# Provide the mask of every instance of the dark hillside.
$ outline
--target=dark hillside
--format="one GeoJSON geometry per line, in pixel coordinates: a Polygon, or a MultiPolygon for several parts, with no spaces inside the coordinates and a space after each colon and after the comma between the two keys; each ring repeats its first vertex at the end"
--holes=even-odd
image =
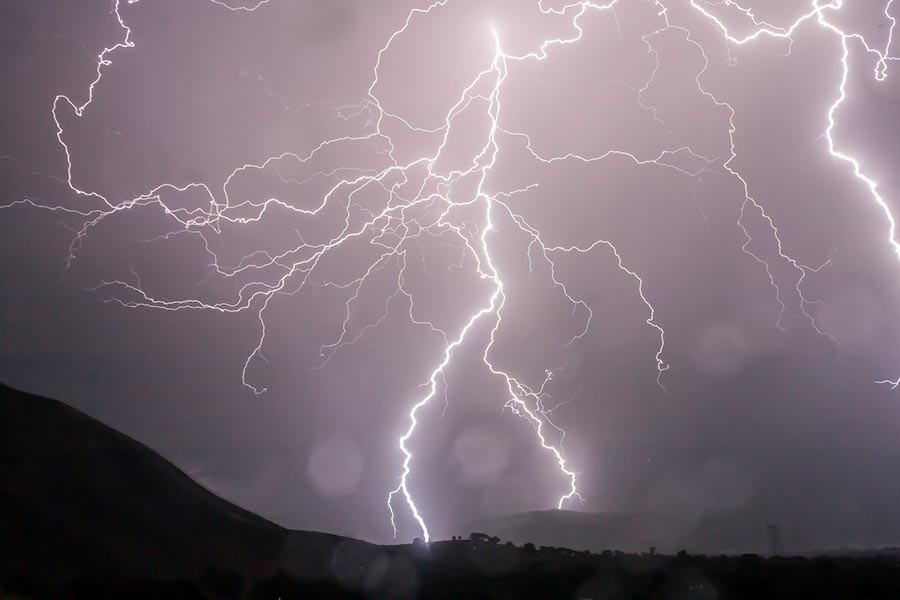
{"type": "Polygon", "coordinates": [[[343,538],[310,532],[291,532],[217,497],[151,449],[57,401],[0,386],[0,576],[24,576],[59,579],[96,572],[151,577],[191,576],[208,565],[250,573],[264,573],[302,561],[309,570],[309,559],[330,560],[331,552],[343,538]]]}

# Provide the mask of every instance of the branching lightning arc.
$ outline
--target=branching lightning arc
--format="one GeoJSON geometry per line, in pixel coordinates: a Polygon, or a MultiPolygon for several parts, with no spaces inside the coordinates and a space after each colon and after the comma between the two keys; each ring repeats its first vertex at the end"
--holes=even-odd
{"type": "MultiPolygon", "coordinates": [[[[295,294],[311,285],[327,285],[347,292],[343,324],[334,340],[321,346],[322,367],[341,348],[353,344],[384,321],[397,301],[406,305],[410,322],[431,332],[442,346],[442,358],[425,379],[425,393],[412,402],[405,428],[397,441],[402,461],[397,486],[387,494],[387,507],[396,537],[395,508],[402,502],[427,542],[432,534],[410,488],[414,458],[411,442],[420,425],[420,412],[446,388],[446,369],[478,326],[489,332],[479,351],[486,370],[506,385],[505,407],[532,426],[541,448],[553,456],[566,483],[556,503],[560,509],[579,499],[576,470],[568,463],[563,445],[566,432],[552,421],[553,407],[544,406],[554,373],[549,369],[532,379],[501,365],[493,352],[504,314],[508,291],[493,251],[502,224],[529,238],[528,261],[538,260],[547,266],[551,284],[583,319],[568,343],[573,344],[588,333],[594,315],[586,300],[579,298],[557,274],[557,262],[567,255],[609,251],[621,271],[633,281],[635,293],[646,308],[646,323],[659,337],[654,359],[660,388],[669,365],[664,358],[666,337],[642,278],[611,241],[600,239],[584,245],[550,241],[516,209],[516,195],[534,190],[537,184],[510,190],[489,190],[486,182],[505,143],[523,144],[533,159],[547,165],[565,162],[598,163],[613,157],[674,172],[695,182],[706,172],[719,171],[736,180],[744,191],[738,224],[744,235],[742,248],[766,273],[781,311],[776,326],[783,327],[786,293],[796,294],[803,317],[818,334],[838,342],[817,324],[803,289],[804,278],[825,266],[803,264],[787,253],[774,220],[752,194],[751,185],[736,167],[736,110],[704,87],[703,80],[710,61],[694,30],[673,16],[677,10],[697,17],[719,34],[730,52],[764,38],[783,40],[790,48],[800,27],[821,27],[840,44],[839,83],[827,114],[822,115],[824,140],[832,157],[847,167],[884,214],[888,224],[887,241],[900,260],[895,219],[875,180],[868,174],[860,160],[841,150],[834,133],[850,79],[851,53],[857,48],[875,58],[874,79],[883,82],[897,57],[891,54],[895,25],[894,0],[887,0],[882,9],[889,26],[886,43],[878,47],[861,34],[846,31],[833,20],[845,5],[844,0],[816,0],[792,23],[780,26],[758,19],[753,10],[730,0],[629,0],[577,1],[551,9],[539,0],[541,14],[568,20],[568,35],[544,40],[531,52],[516,55],[504,49],[502,27],[486,26],[483,35],[493,35],[493,55],[485,57],[484,68],[467,83],[437,129],[421,128],[384,107],[378,93],[380,74],[395,41],[425,18],[440,18],[440,11],[453,0],[439,0],[410,12],[377,53],[366,97],[357,105],[328,107],[335,116],[345,120],[364,117],[369,125],[367,134],[326,139],[306,154],[283,153],[236,167],[217,190],[201,182],[162,184],[121,202],[77,185],[61,114],[78,119],[90,108],[114,55],[136,47],[120,0],[111,7],[123,36],[98,54],[95,75],[79,100],[60,93],[53,101],[51,112],[67,169],[61,180],[85,207],[53,204],[27,197],[14,199],[3,207],[22,205],[64,213],[78,221],[67,258],[71,264],[89,232],[113,215],[149,206],[161,210],[174,226],[168,236],[191,235],[203,240],[214,273],[223,278],[249,278],[233,299],[211,302],[189,297],[175,300],[157,297],[143,287],[140,278],[102,281],[93,289],[111,292],[111,300],[128,307],[253,313],[259,320],[259,335],[242,368],[242,382],[257,395],[267,390],[250,381],[247,370],[266,344],[267,306],[277,294],[295,294]],[[613,150],[597,156],[541,154],[527,132],[511,130],[503,125],[502,89],[513,64],[550,61],[558,47],[578,43],[583,37],[583,16],[604,11],[614,19],[617,6],[637,1],[655,7],[658,23],[643,39],[648,51],[655,56],[654,37],[670,30],[698,49],[703,61],[694,79],[698,92],[729,114],[730,153],[712,158],[678,142],[654,157],[613,150]],[[406,280],[408,254],[424,236],[452,242],[481,279],[488,282],[491,290],[458,331],[448,331],[421,317],[406,280]],[[284,199],[233,202],[229,194],[232,181],[242,174],[291,162],[305,166],[323,152],[354,143],[371,143],[385,164],[365,169],[349,166],[309,177],[338,179],[310,208],[299,208],[284,199]],[[288,214],[306,222],[334,210],[342,210],[343,226],[337,234],[322,242],[306,242],[301,234],[296,246],[275,254],[259,249],[232,266],[221,263],[210,241],[224,226],[259,222],[271,213],[288,214]],[[489,125],[467,168],[447,171],[440,166],[456,121],[465,111],[482,109],[489,125]],[[380,317],[353,334],[348,324],[370,276],[395,265],[398,273],[395,291],[385,301],[380,317]],[[378,250],[353,280],[315,282],[320,263],[337,249],[362,241],[378,250]],[[439,138],[435,151],[411,160],[400,160],[389,126],[439,138]],[[770,259],[751,249],[754,238],[747,221],[752,214],[764,220],[778,253],[770,259]],[[165,199],[184,192],[201,193],[209,200],[208,208],[183,208],[165,199]],[[798,280],[790,293],[780,288],[773,270],[777,262],[795,270],[798,280]],[[726,6],[750,28],[750,33],[735,35],[718,13],[726,6]],[[374,210],[354,200],[373,189],[384,193],[388,200],[374,210]],[[463,198],[449,192],[455,183],[474,181],[473,191],[463,198]],[[459,221],[458,214],[464,210],[479,215],[476,220],[459,221]],[[698,168],[687,170],[677,156],[688,156],[698,168]]],[[[641,109],[668,128],[644,96],[660,69],[658,64],[643,88],[633,90],[641,109]]],[[[264,9],[272,0],[236,7],[223,0],[208,0],[223,10],[248,13],[264,9]]],[[[876,382],[899,387],[900,379],[876,382]]]]}

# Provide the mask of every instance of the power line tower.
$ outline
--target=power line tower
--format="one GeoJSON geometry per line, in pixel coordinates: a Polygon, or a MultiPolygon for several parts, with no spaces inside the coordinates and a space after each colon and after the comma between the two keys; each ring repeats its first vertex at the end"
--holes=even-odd
{"type": "Polygon", "coordinates": [[[770,556],[782,555],[784,551],[780,536],[779,528],[776,523],[767,522],[766,526],[768,542],[768,552],[770,556]]]}

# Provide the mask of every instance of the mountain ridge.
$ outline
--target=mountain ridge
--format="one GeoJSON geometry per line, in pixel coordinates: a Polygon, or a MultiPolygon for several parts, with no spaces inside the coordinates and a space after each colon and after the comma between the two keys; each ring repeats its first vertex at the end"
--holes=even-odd
{"type": "Polygon", "coordinates": [[[520,544],[530,542],[540,546],[557,546],[600,553],[607,549],[635,553],[648,552],[652,546],[659,552],[674,554],[682,549],[693,553],[720,554],[763,553],[766,549],[765,525],[738,513],[729,513],[692,518],[648,513],[605,513],[549,509],[524,512],[476,522],[470,525],[478,531],[520,544]],[[714,541],[710,534],[713,530],[723,541],[714,541]]]}
{"type": "Polygon", "coordinates": [[[164,457],[143,444],[60,401],[28,393],[0,384],[0,510],[0,575],[64,578],[87,573],[112,573],[127,576],[175,577],[192,576],[208,567],[234,569],[247,574],[265,574],[280,569],[305,572],[312,578],[327,574],[335,551],[370,547],[364,542],[326,533],[288,530],[216,495],[164,457]]]}

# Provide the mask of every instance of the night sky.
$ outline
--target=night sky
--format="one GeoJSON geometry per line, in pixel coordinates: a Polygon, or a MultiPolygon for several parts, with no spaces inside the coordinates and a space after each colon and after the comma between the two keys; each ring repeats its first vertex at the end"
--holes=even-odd
{"type": "MultiPolygon", "coordinates": [[[[850,163],[832,155],[828,144],[856,159],[890,209],[900,215],[900,61],[880,63],[900,9],[892,0],[847,0],[840,8],[818,9],[807,0],[746,2],[749,13],[725,2],[677,0],[580,3],[460,0],[443,3],[283,0],[241,5],[239,0],[43,1],[9,0],[0,19],[0,381],[68,403],[154,448],[220,495],[285,526],[336,532],[379,542],[394,540],[387,500],[404,467],[398,440],[410,427],[410,409],[434,389],[407,444],[413,455],[407,485],[433,537],[449,537],[470,521],[555,506],[570,485],[553,452],[540,446],[534,423],[576,476],[580,496],[562,503],[572,510],[661,513],[687,517],[733,512],[799,532],[824,546],[900,544],[900,391],[874,382],[900,378],[900,260],[891,245],[889,218],[850,163]],[[848,48],[846,100],[836,108],[829,137],[829,111],[841,95],[842,31],[848,48]],[[731,44],[758,29],[779,32],[799,21],[789,40],[779,33],[731,44]]],[[[422,535],[401,493],[393,501],[399,541],[422,535]]]]}

